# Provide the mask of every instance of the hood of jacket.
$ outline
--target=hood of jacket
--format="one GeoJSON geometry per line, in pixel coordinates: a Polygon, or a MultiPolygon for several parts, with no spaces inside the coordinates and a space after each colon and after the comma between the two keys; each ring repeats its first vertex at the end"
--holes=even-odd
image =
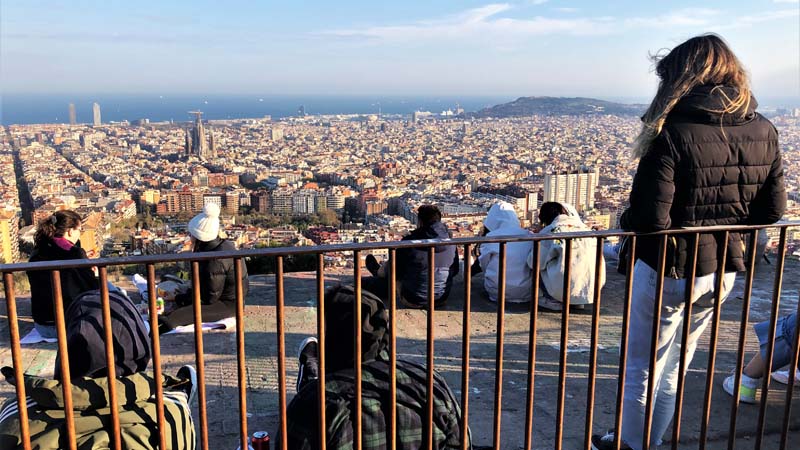
{"type": "MultiPolygon", "coordinates": [[[[72,379],[72,391],[73,409],[87,411],[108,408],[109,388],[107,377],[95,378],[83,377],[72,379]]],[[[127,376],[117,378],[116,383],[118,400],[121,407],[147,401],[155,394],[154,381],[150,373],[140,372],[127,376]]],[[[35,376],[25,375],[24,380],[27,395],[45,409],[64,409],[64,402],[62,383],[58,380],[52,380],[35,376]]]]}
{"type": "Polygon", "coordinates": [[[520,223],[517,214],[512,205],[506,202],[499,202],[492,205],[488,212],[483,224],[489,231],[491,235],[512,234],[512,232],[521,230],[520,223]]]}
{"type": "Polygon", "coordinates": [[[694,88],[677,103],[669,115],[669,120],[678,120],[684,118],[703,123],[727,125],[735,125],[749,122],[755,118],[755,111],[758,105],[756,100],[752,95],[746,110],[744,105],[732,113],[722,113],[727,98],[734,98],[738,95],[738,91],[735,87],[724,86],[702,85],[694,88]]]}
{"type": "MultiPolygon", "coordinates": [[[[415,240],[438,239],[449,239],[450,235],[446,225],[440,221],[439,221],[427,226],[419,227],[411,232],[401,240],[415,240]]],[[[435,253],[441,253],[449,250],[449,246],[439,246],[435,247],[435,253]]]]}
{"type": "Polygon", "coordinates": [[[582,221],[575,207],[568,203],[561,203],[565,210],[567,210],[567,214],[562,214],[556,217],[551,224],[541,230],[541,232],[546,233],[550,232],[555,233],[560,233],[588,231],[589,229],[582,221]]]}

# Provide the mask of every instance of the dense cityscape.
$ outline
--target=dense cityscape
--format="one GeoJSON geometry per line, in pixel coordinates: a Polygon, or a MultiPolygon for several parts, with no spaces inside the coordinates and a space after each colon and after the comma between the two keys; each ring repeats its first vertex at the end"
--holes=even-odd
{"type": "MultiPolygon", "coordinates": [[[[0,155],[0,261],[23,262],[33,239],[33,223],[59,209],[73,209],[83,216],[82,243],[90,257],[179,252],[184,246],[186,221],[210,202],[221,206],[225,233],[241,248],[326,244],[396,240],[414,225],[416,207],[426,202],[439,205],[454,236],[476,236],[489,206],[500,199],[512,203],[526,227],[535,225],[537,206],[548,200],[573,202],[587,223],[598,229],[618,228],[618,217],[625,207],[636,164],[629,149],[641,125],[637,117],[605,114],[472,119],[458,108],[437,114],[309,116],[301,110],[296,117],[278,119],[204,120],[200,111],[191,111],[184,123],[156,122],[102,123],[101,105],[93,104],[93,124],[76,124],[74,104],[67,107],[71,124],[13,125],[1,128],[0,155]]],[[[771,117],[780,134],[790,204],[784,219],[800,218],[800,118],[796,111],[779,111],[771,117]]],[[[800,234],[790,235],[790,255],[799,250],[800,234]]],[[[330,264],[344,264],[346,259],[333,257],[330,264]]]]}

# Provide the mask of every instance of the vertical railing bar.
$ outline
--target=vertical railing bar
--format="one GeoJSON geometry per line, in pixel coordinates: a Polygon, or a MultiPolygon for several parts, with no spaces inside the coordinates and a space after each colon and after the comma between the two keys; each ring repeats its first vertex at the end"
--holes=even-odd
{"type": "Polygon", "coordinates": [[[194,323],[196,368],[198,383],[198,402],[201,433],[200,434],[202,450],[208,450],[208,433],[207,402],[205,384],[205,374],[203,344],[201,304],[199,261],[192,261],[191,265],[192,271],[192,285],[193,301],[194,323]]]}
{"type": "Polygon", "coordinates": [[[246,392],[247,388],[246,381],[245,339],[244,300],[242,277],[242,259],[237,257],[234,261],[234,265],[236,296],[236,331],[237,353],[237,365],[239,405],[239,425],[240,445],[242,449],[247,448],[248,442],[247,404],[246,397],[246,392]]]}
{"type": "Polygon", "coordinates": [[[767,354],[764,362],[766,369],[763,378],[755,445],[755,449],[760,449],[762,444],[765,421],[768,393],[773,360],[776,329],[782,285],[782,278],[784,269],[787,239],[787,227],[781,227],[780,232],[778,253],[773,289],[773,295],[770,316],[770,321],[769,342],[767,346],[767,354]]]}
{"type": "Polygon", "coordinates": [[[650,349],[650,360],[647,384],[647,391],[643,437],[642,448],[646,450],[651,448],[650,446],[655,382],[654,378],[656,367],[660,320],[662,303],[667,249],[667,242],[670,236],[664,234],[660,239],[660,244],[656,288],[655,293],[656,297],[654,302],[650,349]]]}
{"type": "Polygon", "coordinates": [[[564,241],[564,277],[562,293],[562,308],[560,342],[558,390],[555,438],[555,446],[556,450],[561,450],[563,442],[563,426],[565,399],[566,391],[567,357],[569,312],[571,296],[570,286],[571,272],[572,248],[572,238],[566,238],[564,241]]]}
{"type": "MultiPolygon", "coordinates": [[[[784,415],[781,434],[780,446],[780,450],[787,449],[787,441],[791,415],[791,405],[793,397],[793,389],[795,385],[796,374],[798,363],[800,356],[800,327],[795,327],[793,343],[793,350],[789,371],[784,411],[784,415]]],[[[798,297],[797,316],[800,317],[800,294],[798,297]]],[[[768,373],[772,371],[767,370],[765,374],[768,373]]]]}
{"type": "Polygon", "coordinates": [[[460,435],[461,433],[461,450],[468,450],[470,447],[470,437],[468,433],[469,382],[470,334],[471,284],[472,279],[471,274],[472,259],[471,256],[471,244],[464,244],[464,298],[462,324],[462,347],[461,412],[460,435]]]}
{"type": "Polygon", "coordinates": [[[354,450],[362,450],[362,443],[362,361],[362,301],[362,287],[360,271],[360,257],[358,249],[353,251],[354,273],[354,281],[356,298],[353,306],[354,310],[354,359],[355,384],[354,388],[355,396],[354,439],[353,437],[354,450]]]}
{"type": "MultiPolygon", "coordinates": [[[[53,290],[53,294],[56,326],[58,339],[58,353],[60,360],[61,381],[64,400],[64,409],[68,443],[70,450],[77,450],[76,434],[73,407],[71,376],[69,365],[69,361],[65,321],[65,315],[59,270],[53,270],[51,273],[51,282],[53,290]]],[[[22,407],[23,403],[18,406],[22,407]]]]}
{"type": "Polygon", "coordinates": [[[722,239],[723,247],[721,251],[721,257],[718,263],[716,284],[715,288],[714,307],[712,319],[708,361],[706,372],[706,383],[704,397],[704,403],[700,434],[700,448],[704,449],[707,441],[708,428],[710,419],[711,402],[713,393],[713,384],[714,380],[716,352],[718,344],[719,325],[720,321],[726,262],[727,260],[727,251],[729,236],[729,231],[722,232],[722,239]]]}
{"type": "Polygon", "coordinates": [[[755,272],[756,252],[756,246],[758,231],[757,230],[750,232],[750,241],[748,245],[747,255],[747,274],[745,280],[745,285],[743,295],[742,312],[740,322],[738,349],[737,349],[734,392],[732,399],[728,439],[728,450],[734,450],[736,437],[737,414],[738,414],[741,377],[744,364],[745,348],[753,281],[755,272]]]}
{"type": "MultiPolygon", "coordinates": [[[[696,275],[696,265],[699,248],[700,233],[695,233],[690,256],[690,271],[686,280],[686,284],[684,306],[684,313],[681,342],[683,343],[688,342],[691,327],[692,301],[694,294],[694,286],[696,275]]],[[[676,405],[673,420],[673,434],[671,446],[672,450],[677,450],[679,442],[681,428],[682,404],[685,385],[685,377],[687,362],[687,349],[686,345],[681,345],[681,353],[680,358],[676,397],[676,405]]]]}
{"type": "Polygon", "coordinates": [[[427,349],[427,370],[426,379],[427,383],[426,396],[426,438],[428,450],[433,450],[434,406],[434,355],[435,323],[434,319],[435,311],[435,293],[434,289],[435,279],[435,247],[430,247],[428,251],[428,284],[427,339],[426,343],[427,349]]]}
{"type": "Polygon", "coordinates": [[[540,266],[539,262],[540,246],[540,241],[533,241],[532,257],[533,265],[531,274],[532,292],[530,307],[529,344],[527,375],[527,392],[526,411],[524,445],[524,450],[532,450],[533,431],[535,372],[537,325],[538,314],[539,278],[539,272],[540,266]]]}
{"type": "Polygon", "coordinates": [[[108,385],[109,391],[108,404],[111,411],[112,425],[112,434],[111,432],[112,447],[116,450],[121,450],[121,437],[116,379],[116,367],[114,353],[114,338],[111,317],[107,270],[104,265],[99,268],[99,278],[101,298],[101,307],[103,319],[105,355],[106,356],[108,385]]]}
{"type": "Polygon", "coordinates": [[[163,392],[163,377],[161,363],[160,340],[158,329],[157,295],[156,291],[155,274],[155,267],[152,263],[146,265],[147,273],[147,286],[148,296],[149,318],[151,333],[151,337],[156,404],[157,421],[159,434],[159,450],[167,450],[166,439],[166,432],[164,407],[163,392]]]}
{"type": "Polygon", "coordinates": [[[23,450],[31,450],[30,431],[28,420],[27,401],[25,386],[24,374],[22,364],[18,318],[16,307],[16,301],[14,288],[13,273],[9,272],[3,273],[4,283],[4,289],[7,308],[12,358],[12,366],[16,383],[15,387],[18,409],[20,436],[23,448],[23,450]]]}
{"type": "Polygon", "coordinates": [[[319,366],[318,373],[318,390],[319,420],[318,424],[319,450],[326,450],[327,444],[326,396],[326,386],[325,381],[326,371],[325,367],[326,361],[326,353],[325,304],[324,254],[319,252],[317,260],[317,331],[319,346],[318,362],[319,366]]]}
{"type": "Polygon", "coordinates": [[[493,449],[500,450],[501,435],[502,393],[503,371],[504,320],[505,298],[506,270],[506,242],[499,242],[499,266],[498,291],[497,300],[498,304],[497,317],[496,356],[496,368],[494,404],[494,422],[493,449]]]}
{"type": "MultiPolygon", "coordinates": [[[[276,328],[278,353],[277,358],[278,367],[279,415],[279,429],[281,448],[283,450],[288,450],[288,445],[287,420],[286,416],[287,408],[286,398],[285,337],[285,331],[284,327],[285,317],[284,259],[283,254],[276,256],[276,328]]],[[[319,406],[324,409],[324,404],[319,406]]]]}
{"type": "Polygon", "coordinates": [[[397,443],[397,397],[396,374],[397,351],[396,314],[397,310],[396,299],[396,249],[390,249],[389,254],[389,293],[388,293],[390,312],[390,419],[389,440],[390,450],[395,450],[397,443]]]}
{"type": "Polygon", "coordinates": [[[601,291],[602,287],[600,282],[602,275],[602,271],[604,262],[603,257],[604,238],[598,236],[596,251],[594,280],[592,321],[591,328],[591,338],[587,395],[587,403],[584,442],[584,446],[586,450],[591,450],[591,440],[593,419],[596,377],[597,370],[596,367],[600,312],[601,291]]]}
{"type": "Polygon", "coordinates": [[[624,393],[626,370],[628,347],[628,340],[631,300],[632,302],[633,275],[636,257],[636,245],[637,237],[633,234],[630,238],[629,247],[630,251],[627,262],[626,270],[625,299],[623,305],[621,338],[620,343],[620,359],[618,371],[618,383],[616,405],[614,448],[616,450],[620,450],[622,426],[622,415],[624,408],[624,393]]]}

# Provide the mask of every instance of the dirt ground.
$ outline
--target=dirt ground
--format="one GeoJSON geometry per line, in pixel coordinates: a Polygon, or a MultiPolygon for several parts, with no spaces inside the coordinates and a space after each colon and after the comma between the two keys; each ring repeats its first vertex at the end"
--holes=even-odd
{"type": "MultiPolygon", "coordinates": [[[[275,276],[252,276],[245,314],[246,336],[248,430],[278,431],[278,387],[275,276]]],[[[469,417],[474,444],[489,446],[492,442],[498,309],[483,295],[483,277],[473,278],[470,338],[469,417]]],[[[235,449],[238,445],[238,399],[236,377],[235,333],[213,332],[204,335],[208,423],[211,449],[235,449]]],[[[501,427],[501,448],[516,449],[523,447],[531,316],[528,305],[507,305],[505,317],[501,427]]],[[[616,395],[624,279],[609,267],[607,283],[602,292],[599,343],[593,429],[595,433],[613,427],[616,395]]],[[[557,410],[559,340],[561,331],[560,314],[538,313],[534,396],[534,448],[553,448],[557,410]]],[[[570,317],[563,445],[565,449],[583,448],[587,399],[591,315],[574,313],[570,317]]],[[[738,277],[735,289],[723,307],[713,387],[708,448],[727,448],[731,398],[721,389],[721,382],[734,367],[742,305],[743,276],[738,277]]],[[[294,395],[297,346],[303,338],[316,332],[316,291],[314,273],[290,273],[285,277],[286,301],[285,328],[287,401],[294,395]]],[[[463,295],[463,280],[460,276],[446,306],[435,313],[435,368],[442,373],[457,396],[461,396],[463,295]]],[[[710,332],[705,332],[687,376],[680,448],[697,448],[702,413],[710,332]]],[[[397,311],[398,357],[425,363],[426,312],[401,308],[397,311]]],[[[194,338],[193,334],[165,335],[161,341],[165,373],[175,373],[180,366],[194,362],[194,338]]],[[[754,285],[750,321],[768,320],[775,266],[760,267],[754,285]]],[[[776,448],[783,417],[785,387],[772,383],[768,401],[765,448],[776,448]]],[[[51,377],[56,344],[23,346],[23,359],[27,373],[51,377]]],[[[797,310],[800,262],[787,261],[780,305],[782,314],[797,310]]],[[[736,448],[753,448],[758,406],[742,405],[739,410],[736,448]]],[[[5,301],[0,306],[0,365],[11,365],[5,301]]],[[[29,298],[17,298],[23,336],[31,328],[29,298]]],[[[791,422],[790,449],[800,447],[800,413],[794,412],[791,422]]],[[[352,275],[341,273],[326,274],[326,285],[352,281],[352,275]]],[[[751,327],[747,333],[747,359],[756,351],[756,341],[751,327]]],[[[14,395],[11,386],[0,384],[0,402],[14,395]]],[[[793,393],[795,411],[800,407],[800,388],[793,393]]],[[[123,279],[122,287],[131,288],[123,279]]]]}

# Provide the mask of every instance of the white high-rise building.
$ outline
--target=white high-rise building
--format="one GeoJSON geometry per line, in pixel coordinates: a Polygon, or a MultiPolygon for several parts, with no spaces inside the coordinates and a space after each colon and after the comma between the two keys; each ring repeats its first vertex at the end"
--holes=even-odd
{"type": "Polygon", "coordinates": [[[96,126],[100,126],[102,122],[101,119],[101,115],[100,106],[97,102],[93,103],[93,125],[96,126]]]}
{"type": "Polygon", "coordinates": [[[599,169],[595,168],[594,170],[583,168],[577,171],[572,171],[565,173],[551,174],[545,175],[544,184],[544,195],[543,202],[548,202],[571,203],[579,212],[594,209],[595,198],[595,192],[598,184],[599,176],[599,169]]]}

